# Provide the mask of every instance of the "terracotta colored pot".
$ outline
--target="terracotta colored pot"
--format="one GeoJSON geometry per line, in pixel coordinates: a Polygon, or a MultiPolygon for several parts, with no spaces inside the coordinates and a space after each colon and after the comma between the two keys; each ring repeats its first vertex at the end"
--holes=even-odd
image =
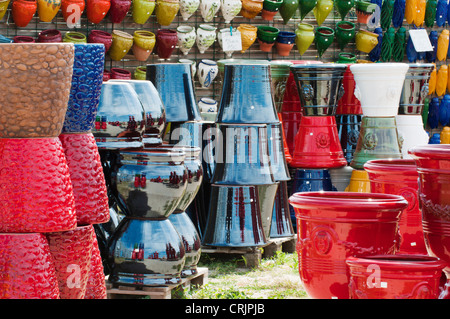
{"type": "Polygon", "coordinates": [[[156,38],[155,34],[149,31],[141,30],[136,30],[134,33],[134,39],[132,49],[134,55],[138,61],[147,61],[147,60],[152,52],[156,43],[156,38]]]}
{"type": "Polygon", "coordinates": [[[51,22],[58,12],[61,6],[61,0],[55,0],[57,1],[49,0],[37,0],[37,10],[39,18],[42,22],[51,22]]]}
{"type": "Polygon", "coordinates": [[[400,195],[407,199],[409,204],[407,208],[403,211],[399,224],[399,229],[402,241],[400,245],[399,253],[408,254],[427,254],[422,227],[422,215],[419,207],[418,190],[418,175],[415,163],[412,159],[402,159],[390,160],[372,160],[367,162],[363,167],[368,173],[371,185],[371,191],[375,193],[384,193],[400,195]]]}
{"type": "Polygon", "coordinates": [[[29,233],[9,234],[5,233],[0,235],[0,247],[2,247],[2,254],[0,260],[0,272],[2,276],[0,287],[0,299],[59,299],[59,291],[57,278],[48,242],[43,234],[35,233],[29,233]]]}
{"type": "Polygon", "coordinates": [[[108,52],[108,51],[111,46],[112,42],[112,35],[109,33],[105,31],[99,30],[92,30],[89,34],[87,39],[88,43],[102,43],[105,47],[105,53],[108,52]]]}
{"type": "Polygon", "coordinates": [[[439,258],[447,264],[444,270],[447,278],[447,282],[444,289],[439,298],[444,299],[450,299],[450,256],[449,252],[450,242],[450,220],[448,211],[450,195],[450,177],[448,168],[450,155],[450,145],[446,144],[428,144],[430,145],[416,146],[409,150],[409,153],[415,160],[419,176],[419,199],[422,212],[422,223],[426,246],[429,254],[439,258]]]}
{"type": "Polygon", "coordinates": [[[12,4],[12,9],[11,9],[13,20],[17,27],[26,27],[29,23],[33,17],[37,10],[37,0],[15,0],[12,4]]]}
{"type": "Polygon", "coordinates": [[[109,51],[109,55],[113,61],[118,61],[122,60],[129,51],[131,48],[133,44],[133,36],[126,32],[125,32],[118,30],[114,30],[112,33],[112,43],[109,51]]]}
{"type": "Polygon", "coordinates": [[[120,23],[122,22],[131,6],[131,0],[111,0],[111,6],[109,12],[109,16],[111,20],[112,23],[120,23]]]}
{"type": "Polygon", "coordinates": [[[7,186],[0,189],[0,199],[2,203],[0,210],[0,232],[53,232],[71,230],[76,226],[76,217],[73,192],[66,160],[61,143],[57,137],[53,138],[20,138],[12,139],[4,138],[0,139],[0,173],[0,184],[7,186]],[[28,162],[33,157],[33,163],[28,162]]]}
{"type": "Polygon", "coordinates": [[[439,295],[439,283],[445,263],[438,258],[425,255],[376,255],[372,256],[350,257],[346,260],[350,273],[349,291],[351,299],[437,299],[439,295]]]}
{"type": "Polygon", "coordinates": [[[56,43],[62,42],[62,35],[60,31],[55,29],[47,29],[49,30],[44,30],[39,33],[38,38],[36,42],[45,43],[49,42],[56,43]]]}
{"type": "Polygon", "coordinates": [[[79,226],[75,229],[70,231],[49,233],[46,235],[55,267],[61,299],[83,299],[86,293],[87,284],[89,277],[90,265],[93,247],[93,236],[95,236],[95,232],[92,225],[79,226]],[[78,276],[73,276],[75,272],[78,276]]]}
{"type": "Polygon", "coordinates": [[[67,24],[69,22],[73,24],[77,24],[80,20],[82,15],[84,12],[86,5],[86,4],[85,0],[62,0],[61,3],[61,10],[63,17],[67,24]],[[79,7],[77,9],[73,8],[75,7],[79,7]]]}
{"type": "Polygon", "coordinates": [[[346,263],[348,257],[364,254],[393,254],[396,250],[397,228],[400,215],[408,203],[403,197],[395,195],[367,193],[326,192],[306,192],[293,194],[289,200],[295,210],[297,221],[297,250],[299,257],[299,271],[303,286],[310,297],[327,299],[332,298],[349,299],[349,291],[348,286],[350,278],[346,263]]]}
{"type": "Polygon", "coordinates": [[[283,56],[288,56],[293,47],[295,43],[296,34],[294,32],[281,31],[278,35],[276,42],[276,47],[278,55],[283,56]]]}
{"type": "Polygon", "coordinates": [[[157,55],[162,59],[169,59],[173,52],[177,44],[178,39],[177,36],[177,32],[176,30],[166,29],[158,29],[156,35],[156,47],[157,55]]]}
{"type": "Polygon", "coordinates": [[[99,23],[103,20],[110,9],[111,5],[111,0],[86,0],[86,12],[88,20],[92,23],[97,24],[99,23]]]}

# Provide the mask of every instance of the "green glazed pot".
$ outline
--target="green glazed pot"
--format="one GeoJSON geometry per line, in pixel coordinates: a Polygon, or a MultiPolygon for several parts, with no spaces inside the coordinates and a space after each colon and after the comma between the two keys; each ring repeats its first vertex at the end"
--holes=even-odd
{"type": "Polygon", "coordinates": [[[306,15],[313,10],[317,3],[317,0],[299,0],[299,5],[300,17],[302,21],[306,15]]]}
{"type": "Polygon", "coordinates": [[[338,12],[341,18],[341,20],[345,20],[344,19],[348,13],[353,7],[355,3],[354,4],[354,0],[335,0],[334,3],[338,12]]]}
{"type": "Polygon", "coordinates": [[[87,39],[85,35],[79,32],[69,31],[70,32],[66,32],[63,39],[63,42],[80,43],[87,43],[87,39]]]}
{"type": "Polygon", "coordinates": [[[381,61],[384,62],[388,62],[391,60],[394,44],[395,34],[395,30],[392,26],[384,33],[382,41],[381,52],[381,61]]]}
{"type": "Polygon", "coordinates": [[[310,24],[304,23],[299,23],[297,28],[295,31],[296,36],[295,40],[296,46],[298,51],[301,56],[305,53],[313,42],[315,37],[314,26],[310,24]]]}
{"type": "Polygon", "coordinates": [[[318,26],[322,26],[321,25],[326,19],[332,10],[333,8],[333,1],[331,0],[318,0],[317,5],[314,7],[313,12],[317,22],[318,26]]]}
{"type": "Polygon", "coordinates": [[[322,26],[324,27],[320,27],[316,28],[315,35],[315,42],[319,57],[321,57],[323,54],[329,47],[333,42],[335,34],[333,29],[326,27],[322,26]]]}
{"type": "Polygon", "coordinates": [[[279,29],[274,27],[268,26],[258,26],[257,35],[258,39],[266,43],[274,43],[280,31],[279,29]]]}
{"type": "Polygon", "coordinates": [[[356,63],[357,61],[356,55],[352,53],[348,52],[340,52],[338,56],[338,61],[337,59],[336,63],[347,64],[356,63]]]}
{"type": "Polygon", "coordinates": [[[424,21],[426,26],[431,28],[432,27],[434,26],[435,18],[436,18],[437,2],[436,0],[427,0],[426,5],[425,17],[424,21]]]}
{"type": "Polygon", "coordinates": [[[139,80],[146,80],[146,66],[138,66],[135,70],[133,76],[134,74],[134,79],[139,80]]]}
{"type": "Polygon", "coordinates": [[[392,55],[392,59],[396,62],[401,62],[405,59],[404,58],[406,47],[406,30],[404,27],[400,27],[397,31],[395,35],[394,45],[392,55]]]}
{"type": "Polygon", "coordinates": [[[384,0],[382,6],[381,10],[380,23],[382,30],[385,31],[390,27],[393,16],[394,4],[394,0],[384,0]]]}
{"type": "Polygon", "coordinates": [[[349,21],[341,21],[336,24],[336,32],[335,30],[336,39],[340,49],[344,50],[345,46],[353,40],[355,36],[355,24],[349,21]]]}
{"type": "Polygon", "coordinates": [[[283,0],[283,2],[279,10],[281,16],[285,24],[289,23],[288,22],[293,16],[297,10],[299,6],[299,0],[283,0]]]}
{"type": "Polygon", "coordinates": [[[112,60],[119,61],[127,54],[133,45],[133,36],[128,33],[118,30],[114,30],[112,33],[112,42],[111,46],[109,50],[109,54],[112,60]]]}
{"type": "Polygon", "coordinates": [[[132,3],[132,17],[134,22],[138,24],[145,24],[148,20],[152,14],[155,8],[156,4],[155,0],[133,0],[132,3]]]}
{"type": "Polygon", "coordinates": [[[278,12],[283,2],[283,0],[264,0],[263,5],[263,9],[269,11],[274,12],[278,12]]]}

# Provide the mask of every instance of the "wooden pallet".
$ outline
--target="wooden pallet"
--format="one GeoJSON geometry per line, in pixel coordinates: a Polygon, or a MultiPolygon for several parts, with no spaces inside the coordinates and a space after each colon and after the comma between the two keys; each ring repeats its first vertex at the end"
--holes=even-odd
{"type": "Polygon", "coordinates": [[[191,285],[197,285],[201,286],[206,284],[208,280],[208,268],[198,267],[197,269],[197,273],[191,276],[187,277],[182,277],[180,283],[154,287],[155,286],[135,286],[117,285],[106,281],[107,295],[107,299],[116,299],[117,295],[126,295],[129,297],[135,296],[144,297],[148,296],[151,299],[171,299],[173,291],[179,289],[189,289],[191,285]]]}

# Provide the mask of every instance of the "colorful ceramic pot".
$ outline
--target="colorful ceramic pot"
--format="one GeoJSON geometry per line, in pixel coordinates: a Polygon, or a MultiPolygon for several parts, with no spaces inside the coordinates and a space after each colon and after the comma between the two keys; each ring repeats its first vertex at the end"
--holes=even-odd
{"type": "Polygon", "coordinates": [[[308,13],[310,13],[317,4],[317,0],[301,0],[303,1],[299,1],[299,5],[300,17],[302,21],[308,13]]]}
{"type": "Polygon", "coordinates": [[[314,41],[315,36],[314,27],[313,25],[305,23],[299,23],[297,28],[295,31],[296,36],[295,41],[297,49],[300,55],[302,56],[307,50],[314,41]]]}
{"type": "Polygon", "coordinates": [[[316,5],[312,10],[318,25],[319,26],[323,25],[322,24],[327,18],[330,13],[333,9],[333,1],[329,0],[318,0],[316,5]]]}
{"type": "Polygon", "coordinates": [[[361,24],[367,24],[372,15],[375,11],[377,4],[372,3],[364,0],[355,0],[355,9],[357,17],[357,22],[361,24]]]}
{"type": "Polygon", "coordinates": [[[273,46],[280,31],[280,30],[274,27],[266,26],[258,26],[257,34],[258,42],[259,42],[261,51],[266,52],[271,52],[271,50],[273,46]]]}
{"type": "Polygon", "coordinates": [[[176,16],[179,10],[180,6],[179,0],[156,0],[156,8],[155,12],[157,21],[161,26],[169,26],[172,22],[176,16]]]}
{"type": "Polygon", "coordinates": [[[196,12],[200,5],[200,0],[181,0],[180,3],[180,15],[182,16],[183,20],[184,21],[188,21],[189,18],[196,12]]]}
{"type": "Polygon", "coordinates": [[[335,34],[333,29],[332,29],[328,27],[317,27],[315,31],[315,37],[314,39],[318,53],[318,54],[320,58],[323,54],[330,46],[333,43],[335,34]]]}
{"type": "Polygon", "coordinates": [[[131,14],[132,12],[133,21],[138,24],[142,24],[142,25],[146,23],[152,14],[156,6],[156,1],[154,0],[133,0],[132,3],[131,14]]]}
{"type": "Polygon", "coordinates": [[[220,9],[221,1],[219,0],[201,0],[200,6],[201,14],[202,17],[204,22],[211,22],[214,18],[216,14],[219,10],[220,9]]]}
{"type": "Polygon", "coordinates": [[[204,112],[209,112],[213,113],[217,112],[217,101],[214,100],[210,98],[209,98],[204,97],[199,100],[198,105],[201,112],[206,113],[204,112]]]}
{"type": "Polygon", "coordinates": [[[199,51],[202,55],[210,46],[212,46],[216,39],[216,27],[206,24],[200,24],[197,29],[196,44],[199,51]]]}
{"type": "Polygon", "coordinates": [[[108,12],[109,12],[111,5],[111,0],[86,0],[86,11],[87,17],[90,22],[95,24],[99,24],[105,17],[108,12]]]}
{"type": "Polygon", "coordinates": [[[90,263],[89,277],[87,282],[86,291],[84,299],[107,299],[107,292],[106,285],[105,270],[103,266],[103,262],[98,242],[99,242],[98,236],[95,231],[92,241],[92,251],[90,263]]]}
{"type": "Polygon", "coordinates": [[[378,43],[378,34],[371,32],[367,30],[361,30],[360,28],[360,30],[356,32],[355,39],[356,46],[357,50],[358,50],[365,53],[369,53],[375,48],[378,43]]]}
{"type": "Polygon", "coordinates": [[[137,66],[135,70],[133,76],[134,79],[139,80],[146,80],[146,66],[137,66]]]}
{"type": "Polygon", "coordinates": [[[65,21],[70,24],[76,25],[78,24],[85,9],[86,5],[86,4],[85,0],[62,0],[61,3],[61,12],[65,21]]]}
{"type": "Polygon", "coordinates": [[[273,21],[274,16],[278,13],[281,6],[283,2],[283,0],[264,0],[263,4],[263,8],[261,12],[261,16],[263,20],[268,21],[273,21]]]}
{"type": "Polygon", "coordinates": [[[13,1],[11,10],[12,16],[14,22],[17,27],[26,27],[30,22],[37,10],[37,0],[16,0],[13,1]]]}
{"type": "Polygon", "coordinates": [[[402,213],[399,224],[399,230],[401,238],[399,253],[408,254],[420,254],[427,255],[422,226],[422,214],[419,206],[418,189],[418,175],[415,163],[412,159],[403,159],[389,160],[372,160],[367,162],[364,167],[369,176],[371,187],[371,191],[375,193],[383,193],[399,195],[403,196],[409,203],[407,207],[402,213]]]}
{"type": "Polygon", "coordinates": [[[183,55],[187,55],[193,46],[194,46],[196,38],[196,32],[194,28],[194,27],[185,25],[187,26],[182,25],[177,27],[177,36],[178,40],[177,44],[180,51],[182,51],[183,55]]]}
{"type": "Polygon", "coordinates": [[[37,0],[37,10],[40,21],[45,22],[51,22],[58,12],[61,6],[61,0],[52,1],[46,0],[37,0]]]}
{"type": "MultiPolygon", "coordinates": [[[[223,42],[223,38],[225,33],[230,33],[230,28],[223,28],[219,30],[217,34],[217,39],[220,47],[223,49],[224,45],[223,42]]],[[[231,58],[232,54],[236,51],[234,50],[227,50],[223,52],[227,55],[227,57],[231,58]]],[[[240,34],[240,30],[239,32],[236,28],[232,28],[231,31],[232,34],[240,34]]]]}
{"type": "Polygon", "coordinates": [[[337,115],[362,115],[361,103],[356,97],[354,93],[355,91],[356,85],[353,74],[350,69],[350,65],[353,63],[349,63],[345,72],[343,76],[342,83],[344,92],[342,96],[338,101],[336,112],[337,115]]]}
{"type": "Polygon", "coordinates": [[[242,8],[242,1],[238,0],[221,0],[220,8],[222,15],[223,19],[224,19],[226,24],[230,23],[240,12],[242,8]]]}
{"type": "Polygon", "coordinates": [[[105,53],[107,53],[112,43],[112,35],[109,33],[105,31],[99,30],[91,30],[89,34],[87,40],[88,43],[101,43],[104,45],[105,49],[105,53]]]}
{"type": "Polygon", "coordinates": [[[337,10],[340,16],[342,21],[343,21],[350,10],[354,7],[355,3],[355,1],[353,0],[339,0],[335,1],[336,10],[337,10]]]}
{"type": "Polygon", "coordinates": [[[368,254],[390,254],[396,252],[397,227],[399,218],[402,211],[409,203],[401,196],[385,194],[337,192],[307,192],[293,194],[289,200],[294,207],[297,219],[297,250],[299,257],[299,271],[303,286],[311,298],[328,299],[332,298],[349,299],[349,287],[350,275],[346,268],[346,258],[353,256],[357,256],[363,253],[368,254]]]}
{"type": "Polygon", "coordinates": [[[440,135],[440,144],[450,144],[450,127],[446,126],[444,127],[443,127],[441,132],[440,135]]]}
{"type": "Polygon", "coordinates": [[[403,158],[409,158],[408,150],[414,146],[419,145],[427,144],[429,138],[428,134],[423,127],[423,124],[421,115],[396,115],[396,121],[397,129],[399,138],[401,142],[401,149],[403,158]]]}
{"type": "Polygon", "coordinates": [[[296,35],[294,32],[282,31],[279,32],[276,42],[276,47],[278,55],[283,56],[289,56],[289,54],[293,47],[295,43],[296,35]]]}
{"type": "Polygon", "coordinates": [[[36,42],[44,43],[48,42],[57,43],[62,42],[62,35],[60,31],[55,29],[47,29],[49,30],[44,30],[39,33],[38,37],[36,42]]]}
{"type": "Polygon", "coordinates": [[[350,299],[437,299],[439,295],[439,284],[443,268],[445,267],[445,263],[437,258],[425,255],[384,255],[364,256],[356,257],[348,257],[346,260],[350,274],[349,291],[350,289],[350,299]]]}
{"type": "Polygon", "coordinates": [[[297,0],[283,0],[283,2],[280,7],[279,12],[281,17],[282,17],[284,24],[287,24],[288,22],[293,16],[297,10],[299,6],[299,1],[297,0]]]}
{"type": "Polygon", "coordinates": [[[350,164],[353,158],[353,155],[356,149],[357,144],[359,136],[362,116],[354,114],[348,114],[342,115],[336,115],[336,123],[340,141],[343,152],[348,164],[350,164]]]}
{"type": "Polygon", "coordinates": [[[172,29],[158,29],[156,35],[156,51],[159,58],[164,59],[169,59],[174,51],[178,41],[177,31],[172,29]]]}
{"type": "Polygon", "coordinates": [[[125,69],[119,68],[111,68],[110,73],[110,79],[131,79],[131,72],[125,69]]]}
{"type": "Polygon", "coordinates": [[[81,44],[82,43],[87,43],[87,39],[85,35],[84,34],[79,32],[69,31],[70,32],[66,32],[63,38],[63,42],[68,42],[81,44]]]}
{"type": "Polygon", "coordinates": [[[111,0],[111,6],[109,12],[109,16],[111,20],[112,23],[121,23],[125,17],[129,10],[131,6],[131,0],[111,0]]]}
{"type": "Polygon", "coordinates": [[[406,0],[395,0],[394,3],[392,23],[395,28],[403,27],[402,26],[404,20],[405,8],[406,4],[406,0]]]}
{"type": "Polygon", "coordinates": [[[427,0],[416,0],[416,12],[414,18],[414,26],[416,27],[420,27],[423,25],[425,17],[426,5],[427,0]]]}
{"type": "Polygon", "coordinates": [[[253,19],[262,11],[263,5],[263,0],[242,0],[242,7],[240,13],[240,15],[248,19],[253,19]]]}
{"type": "Polygon", "coordinates": [[[355,24],[351,22],[347,21],[341,21],[336,24],[335,34],[336,38],[336,39],[340,49],[343,50],[352,40],[353,42],[356,33],[355,28],[355,24]]]}
{"type": "Polygon", "coordinates": [[[10,0],[2,0],[4,1],[0,1],[0,20],[2,20],[6,13],[10,2],[10,0]]]}
{"type": "Polygon", "coordinates": [[[16,43],[32,43],[36,42],[34,38],[30,36],[16,36],[13,38],[13,42],[16,43]]]}
{"type": "Polygon", "coordinates": [[[368,174],[365,170],[361,169],[353,169],[348,186],[345,188],[345,192],[360,193],[370,193],[371,191],[371,187],[369,178],[368,174]]]}
{"type": "Polygon", "coordinates": [[[156,38],[155,34],[149,31],[141,30],[135,30],[133,37],[133,45],[132,47],[133,53],[137,61],[141,61],[143,62],[147,61],[150,55],[153,51],[154,47],[156,43],[156,38]]]}
{"type": "Polygon", "coordinates": [[[118,30],[114,30],[112,33],[112,42],[111,46],[109,50],[109,55],[113,61],[118,61],[122,60],[132,47],[133,45],[133,36],[126,32],[118,30]]]}
{"type": "Polygon", "coordinates": [[[440,61],[445,61],[447,57],[447,55],[449,44],[449,30],[445,29],[443,29],[440,34],[438,40],[437,50],[437,54],[436,56],[439,62],[440,61]]]}
{"type": "Polygon", "coordinates": [[[218,69],[217,62],[207,59],[203,59],[199,62],[198,67],[198,69],[197,74],[200,85],[204,88],[208,88],[212,83],[218,73],[218,69]]]}
{"type": "MultiPolygon", "coordinates": [[[[436,17],[437,0],[431,0],[429,2],[428,0],[426,4],[425,19],[425,25],[430,28],[432,28],[434,25],[436,17]]],[[[445,6],[445,10],[444,21],[445,23],[446,17],[447,9],[445,6]]]]}

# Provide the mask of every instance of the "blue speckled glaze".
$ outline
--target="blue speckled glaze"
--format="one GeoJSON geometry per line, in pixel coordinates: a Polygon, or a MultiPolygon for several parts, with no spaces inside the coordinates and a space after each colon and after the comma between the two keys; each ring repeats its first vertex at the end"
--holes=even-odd
{"type": "Polygon", "coordinates": [[[75,48],[74,66],[73,70],[72,83],[68,105],[63,128],[63,133],[74,133],[89,132],[93,127],[95,121],[103,79],[103,75],[105,54],[103,44],[90,43],[88,44],[74,44],[75,48]]]}

